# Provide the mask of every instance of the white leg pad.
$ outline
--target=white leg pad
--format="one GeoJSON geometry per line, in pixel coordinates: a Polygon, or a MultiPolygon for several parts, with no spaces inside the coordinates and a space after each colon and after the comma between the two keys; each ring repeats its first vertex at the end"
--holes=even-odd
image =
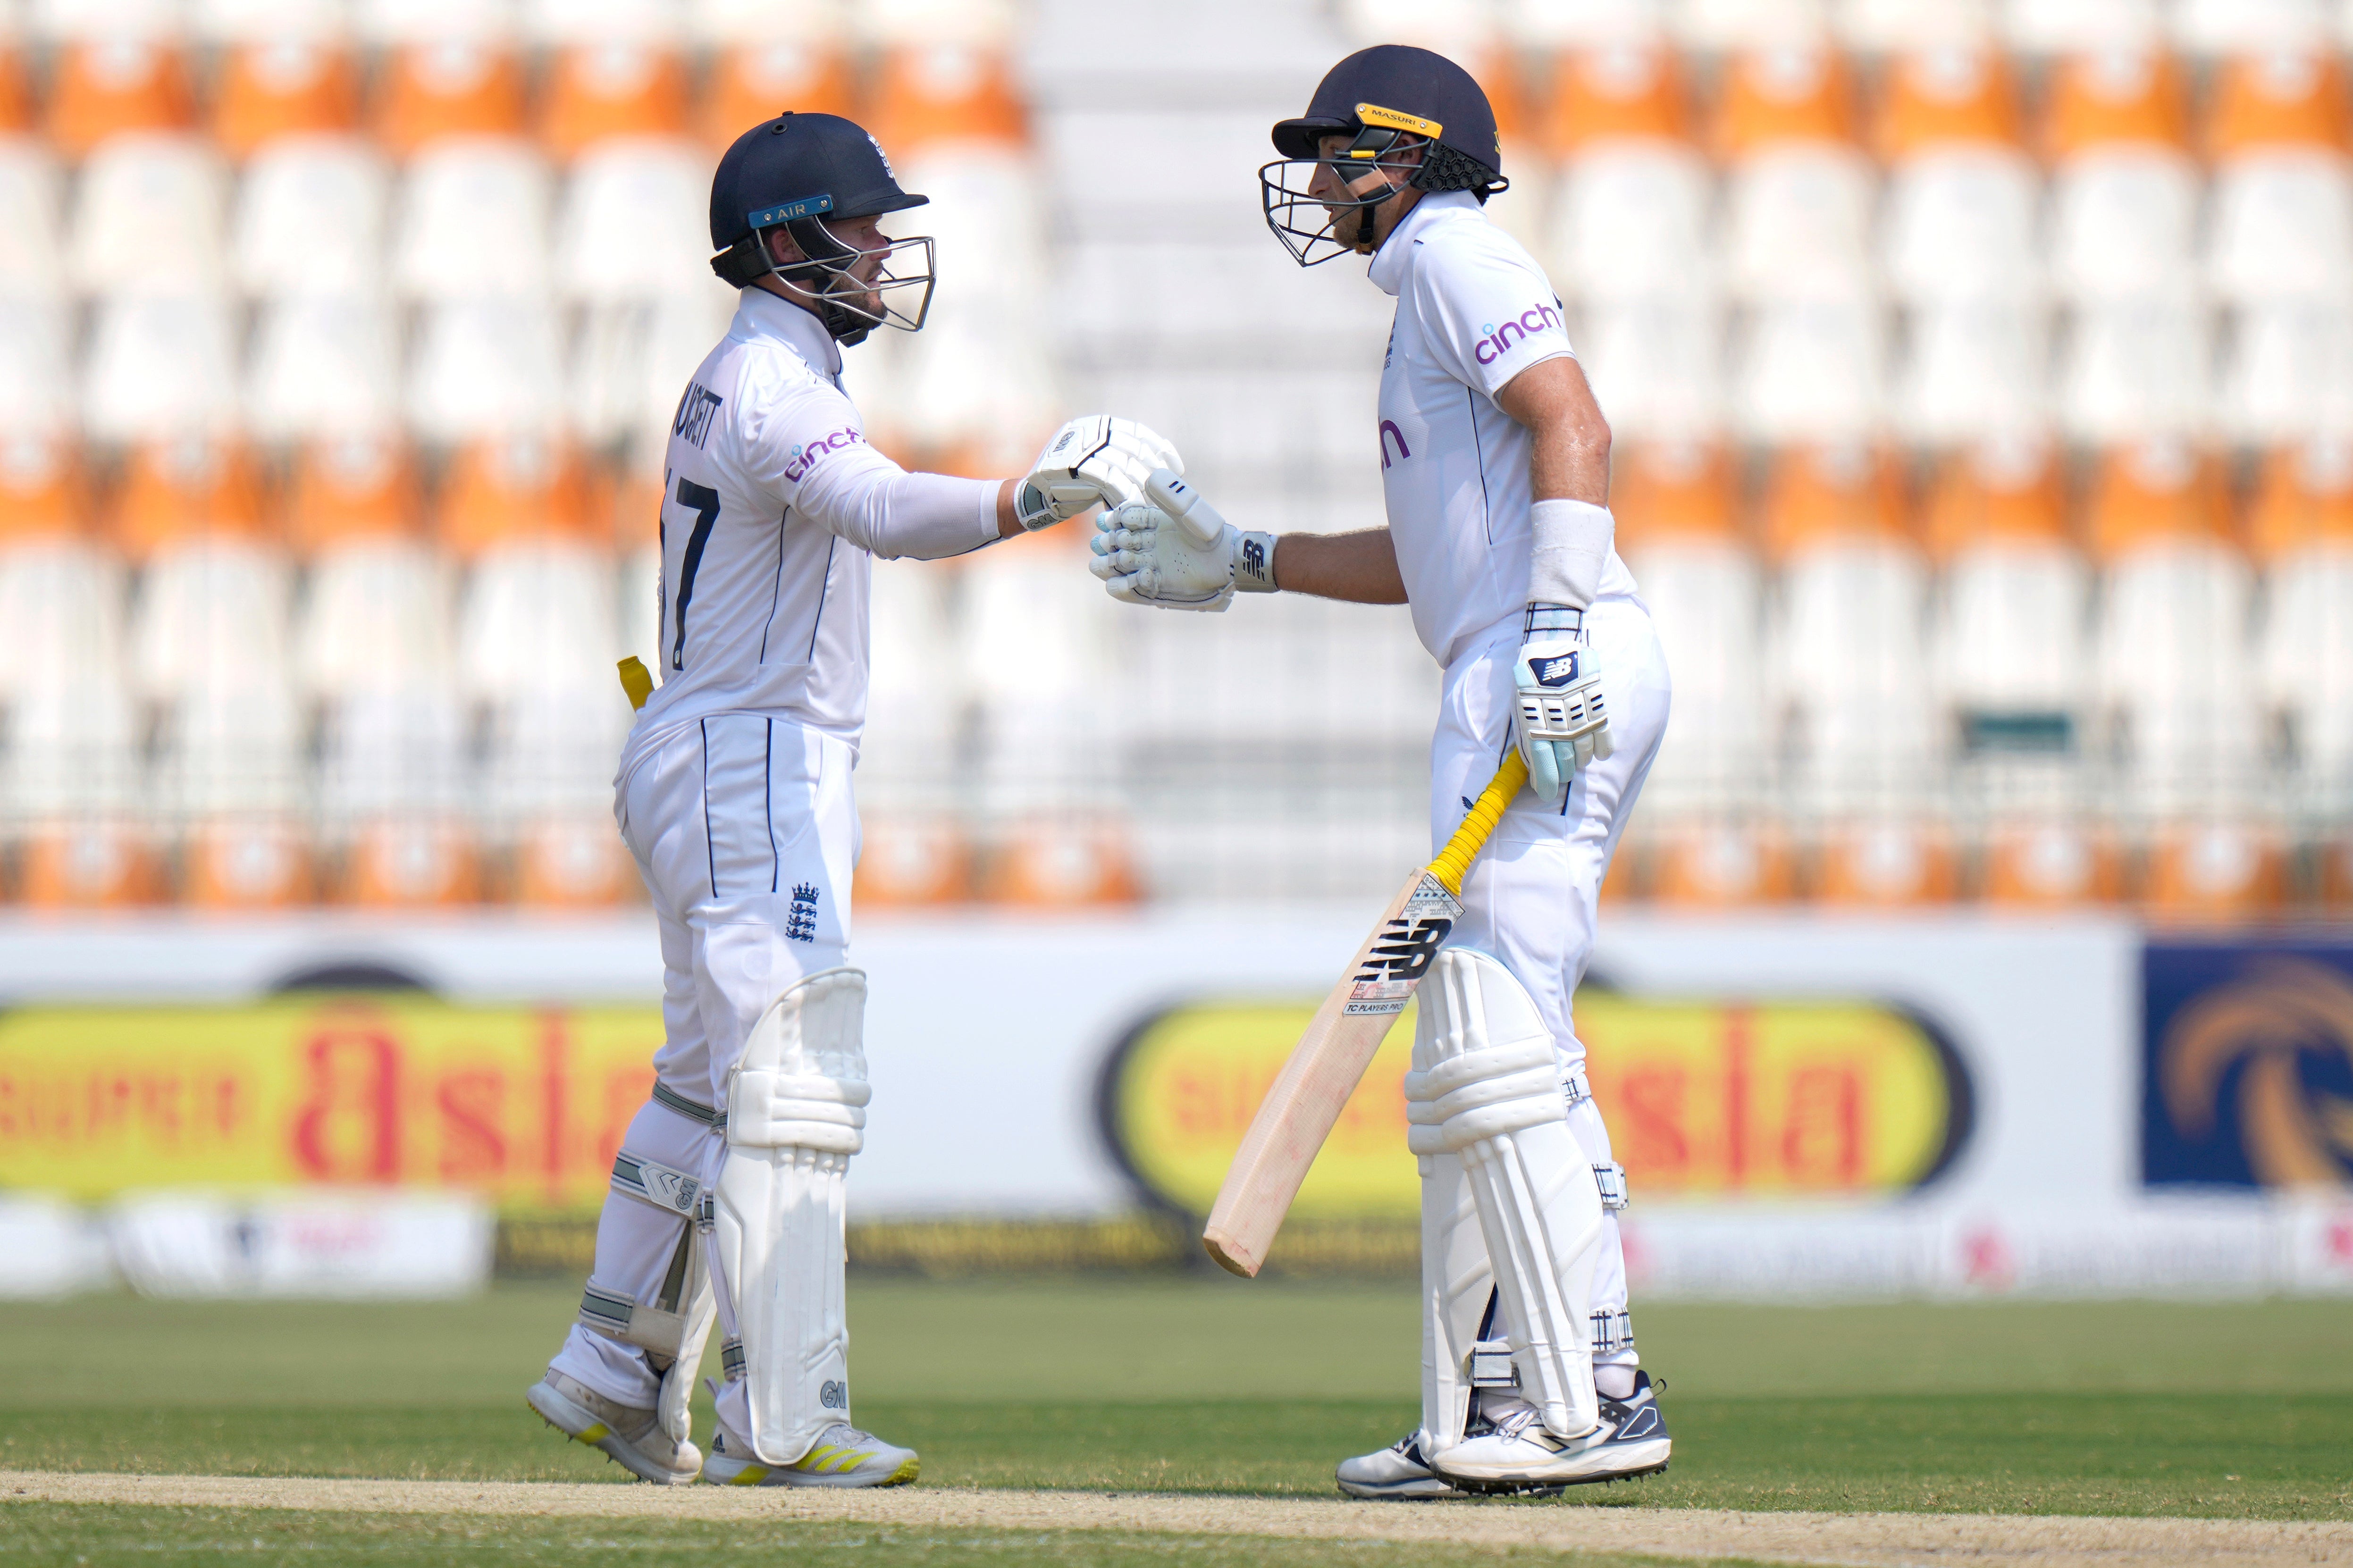
{"type": "Polygon", "coordinates": [[[1556,1437],[1578,1437],[1599,1423],[1587,1320],[1605,1211],[1591,1163],[1567,1126],[1556,1053],[1532,996],[1498,960],[1472,949],[1442,951],[1419,992],[1430,1026],[1418,1032],[1413,1069],[1405,1079],[1410,1149],[1429,1160],[1436,1180],[1440,1159],[1455,1157],[1476,1213],[1524,1397],[1556,1437]]]}
{"type": "MultiPolygon", "coordinates": [[[[1461,1443],[1469,1419],[1475,1348],[1494,1282],[1474,1200],[1459,1154],[1419,1155],[1421,1183],[1422,1390],[1423,1417],[1420,1445],[1426,1458],[1461,1443]]],[[[1419,1016],[1425,1027],[1430,1013],[1426,1006],[1419,1016]]]]}
{"type": "Polygon", "coordinates": [[[849,1158],[860,1150],[869,1095],[861,1043],[865,973],[845,966],[809,975],[783,994],[754,1026],[729,1086],[726,1151],[713,1193],[713,1252],[729,1290],[730,1363],[737,1345],[751,1429],[745,1434],[757,1458],[769,1465],[787,1466],[802,1458],[827,1427],[849,1418],[843,1180],[849,1158]]]}

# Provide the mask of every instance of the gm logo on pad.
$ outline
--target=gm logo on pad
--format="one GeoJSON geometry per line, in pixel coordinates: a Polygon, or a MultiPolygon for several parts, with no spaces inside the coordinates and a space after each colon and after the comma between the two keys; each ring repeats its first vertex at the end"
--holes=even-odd
{"type": "Polygon", "coordinates": [[[1563,687],[1578,678],[1578,654],[1574,651],[1563,656],[1531,660],[1531,669],[1538,684],[1549,688],[1563,687]]]}

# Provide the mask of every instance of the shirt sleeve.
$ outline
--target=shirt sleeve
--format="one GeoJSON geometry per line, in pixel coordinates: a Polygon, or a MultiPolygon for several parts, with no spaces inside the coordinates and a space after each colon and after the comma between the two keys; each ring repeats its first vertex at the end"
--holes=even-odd
{"type": "Polygon", "coordinates": [[[868,444],[854,405],[836,389],[811,380],[773,377],[754,399],[757,412],[742,426],[739,464],[746,479],[775,497],[781,508],[794,510],[839,538],[881,557],[938,558],[968,552],[997,539],[996,481],[909,472],[868,444]]]}
{"type": "Polygon", "coordinates": [[[1437,363],[1451,377],[1491,397],[1527,367],[1550,358],[1573,355],[1558,299],[1546,278],[1532,263],[1445,236],[1423,247],[1409,285],[1425,341],[1437,363]]]}

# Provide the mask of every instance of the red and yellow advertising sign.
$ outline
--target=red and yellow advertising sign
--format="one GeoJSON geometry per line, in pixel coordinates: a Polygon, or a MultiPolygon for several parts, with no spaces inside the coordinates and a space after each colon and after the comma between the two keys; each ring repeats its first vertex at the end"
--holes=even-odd
{"type": "Polygon", "coordinates": [[[0,1014],[0,1187],[32,1187],[92,1200],[131,1187],[188,1184],[265,1186],[320,1183],[463,1187],[513,1206],[592,1208],[602,1200],[622,1132],[652,1089],[651,1055],[663,1037],[659,1010],[643,1007],[482,1007],[398,995],[292,997],[237,1007],[29,1007],[0,1014]]]}
{"type": "MultiPolygon", "coordinates": [[[[1577,1026],[1588,1049],[1588,1077],[1630,1184],[1646,1197],[1844,1195],[1909,1189],[1943,1169],[1967,1135],[1971,1098],[1958,1060],[1921,1020],[1890,1006],[1861,1002],[1744,1003],[1637,1001],[1588,991],[1577,999],[1577,1026]]],[[[1304,1003],[1202,1002],[1174,1006],[1148,1019],[1124,1041],[1104,1078],[1100,1108],[1107,1138],[1132,1176],[1158,1200],[1192,1214],[1206,1213],[1252,1114],[1313,1014],[1304,1003]]],[[[1314,1218],[1407,1217],[1419,1209],[1417,1164],[1407,1150],[1402,1078],[1411,1063],[1412,1010],[1393,1028],[1305,1181],[1293,1212],[1314,1218]]]]}

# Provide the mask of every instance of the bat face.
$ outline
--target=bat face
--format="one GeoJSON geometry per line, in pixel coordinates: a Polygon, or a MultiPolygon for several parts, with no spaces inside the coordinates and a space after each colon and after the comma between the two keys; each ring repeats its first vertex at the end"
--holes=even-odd
{"type": "Polygon", "coordinates": [[[1440,948],[1461,913],[1461,904],[1433,877],[1425,872],[1397,914],[1387,920],[1372,939],[1352,976],[1348,995],[1342,1011],[1345,1016],[1392,1016],[1402,1011],[1419,979],[1429,971],[1440,948]]]}

